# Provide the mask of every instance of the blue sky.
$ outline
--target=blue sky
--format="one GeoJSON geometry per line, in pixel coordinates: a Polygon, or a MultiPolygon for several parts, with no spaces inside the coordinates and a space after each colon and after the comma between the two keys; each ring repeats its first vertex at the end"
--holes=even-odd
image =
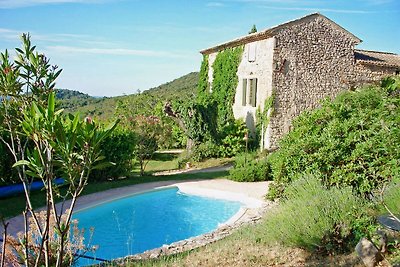
{"type": "Polygon", "coordinates": [[[357,48],[363,49],[387,51],[400,54],[400,0],[217,0],[213,1],[199,0],[0,0],[0,51],[11,50],[20,45],[19,36],[24,32],[30,32],[34,44],[51,59],[52,64],[56,64],[62,68],[63,72],[58,80],[57,87],[77,90],[96,96],[111,96],[134,93],[138,90],[144,90],[179,77],[190,72],[199,70],[201,59],[200,50],[235,38],[247,34],[253,23],[261,30],[319,11],[364,41],[357,48]]]}

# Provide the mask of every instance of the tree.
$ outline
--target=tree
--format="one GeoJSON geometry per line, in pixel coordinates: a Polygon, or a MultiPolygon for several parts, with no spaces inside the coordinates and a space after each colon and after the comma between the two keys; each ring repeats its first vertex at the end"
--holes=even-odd
{"type": "Polygon", "coordinates": [[[257,31],[256,25],[254,23],[253,25],[249,32],[248,33],[250,34],[258,32],[257,31]]]}
{"type": "Polygon", "coordinates": [[[111,124],[108,128],[104,129],[98,125],[90,118],[80,119],[79,114],[66,117],[62,116],[62,110],[55,111],[55,95],[54,91],[55,81],[62,71],[56,66],[51,66],[48,59],[42,54],[37,53],[31,44],[29,35],[24,34],[22,38],[23,48],[16,48],[17,58],[15,62],[11,62],[7,51],[0,54],[0,92],[1,96],[0,117],[0,129],[3,133],[0,138],[12,154],[14,162],[13,166],[17,171],[19,179],[23,185],[26,202],[26,207],[23,213],[25,222],[25,230],[19,242],[12,238],[8,238],[5,226],[2,255],[3,259],[7,249],[18,252],[16,259],[20,265],[31,266],[70,266],[76,258],[73,250],[66,256],[67,249],[71,249],[70,230],[72,213],[77,199],[87,182],[89,175],[92,170],[106,165],[101,154],[100,143],[105,138],[113,131],[117,123],[111,124]],[[30,185],[34,179],[42,181],[45,189],[46,203],[44,215],[38,214],[33,208],[30,198],[30,185]],[[60,173],[68,185],[68,191],[63,195],[53,182],[56,176],[56,172],[60,173]],[[57,198],[65,199],[71,196],[71,201],[66,211],[55,208],[57,198]],[[36,232],[36,238],[32,239],[31,232],[36,232]]]}
{"type": "Polygon", "coordinates": [[[140,167],[140,175],[143,176],[147,164],[154,154],[158,148],[158,139],[161,134],[162,130],[160,126],[160,121],[158,117],[154,116],[150,116],[138,115],[135,119],[134,127],[135,135],[136,135],[135,154],[136,159],[139,161],[140,167]]]}

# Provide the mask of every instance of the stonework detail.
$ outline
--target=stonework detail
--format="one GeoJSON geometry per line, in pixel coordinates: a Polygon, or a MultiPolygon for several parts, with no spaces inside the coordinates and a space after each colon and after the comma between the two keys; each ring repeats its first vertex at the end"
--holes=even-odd
{"type": "Polygon", "coordinates": [[[354,48],[361,40],[321,14],[316,13],[263,31],[245,36],[201,51],[201,53],[209,55],[209,77],[213,77],[212,63],[219,51],[244,44],[244,50],[237,74],[239,79],[233,110],[235,118],[243,118],[250,129],[254,131],[256,109],[264,109],[264,102],[274,90],[275,94],[274,113],[268,126],[263,126],[266,131],[262,137],[262,148],[273,149],[278,146],[278,142],[290,129],[292,120],[302,112],[317,107],[323,99],[336,97],[339,92],[367,83],[376,82],[389,75],[398,74],[400,67],[400,56],[395,54],[374,51],[358,50],[354,48]],[[256,106],[243,105],[243,79],[257,78],[257,91],[256,106]]]}
{"type": "Polygon", "coordinates": [[[245,45],[241,61],[239,65],[237,74],[239,82],[236,90],[235,99],[233,107],[233,112],[236,119],[240,118],[244,120],[249,129],[254,129],[256,120],[256,112],[259,107],[263,109],[265,100],[272,94],[272,73],[273,51],[275,43],[275,38],[269,38],[269,39],[257,41],[251,44],[253,47],[249,44],[245,45]],[[255,98],[256,100],[256,106],[254,107],[249,103],[250,89],[250,84],[248,81],[251,79],[257,79],[257,89],[255,98]],[[250,49],[255,49],[255,60],[250,62],[249,57],[250,49]],[[247,94],[243,94],[243,90],[247,90],[247,94]],[[243,99],[244,95],[246,99],[243,99]]]}

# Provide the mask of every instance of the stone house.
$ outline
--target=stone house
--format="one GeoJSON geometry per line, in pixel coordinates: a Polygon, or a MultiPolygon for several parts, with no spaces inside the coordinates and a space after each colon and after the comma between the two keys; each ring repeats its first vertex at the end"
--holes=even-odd
{"type": "Polygon", "coordinates": [[[315,13],[259,32],[253,33],[219,45],[200,51],[203,55],[207,55],[209,68],[208,75],[211,90],[213,71],[213,64],[218,53],[224,49],[242,46],[244,51],[237,72],[238,80],[233,107],[235,119],[243,118],[250,129],[254,131],[254,126],[257,109],[263,110],[265,101],[274,93],[274,111],[267,126],[265,125],[262,134],[261,147],[265,149],[273,149],[277,147],[278,140],[290,129],[292,119],[304,110],[318,106],[321,100],[327,97],[333,98],[341,91],[366,83],[380,80],[384,76],[398,74],[400,67],[400,56],[395,54],[375,51],[358,50],[354,47],[361,42],[359,38],[321,14],[315,13]]]}

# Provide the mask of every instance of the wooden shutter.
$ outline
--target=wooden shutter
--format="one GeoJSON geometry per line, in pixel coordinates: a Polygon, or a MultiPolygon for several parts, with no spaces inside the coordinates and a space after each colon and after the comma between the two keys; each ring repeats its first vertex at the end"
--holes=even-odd
{"type": "Polygon", "coordinates": [[[248,61],[251,62],[255,62],[256,58],[256,44],[254,43],[250,43],[248,46],[248,61]]]}

